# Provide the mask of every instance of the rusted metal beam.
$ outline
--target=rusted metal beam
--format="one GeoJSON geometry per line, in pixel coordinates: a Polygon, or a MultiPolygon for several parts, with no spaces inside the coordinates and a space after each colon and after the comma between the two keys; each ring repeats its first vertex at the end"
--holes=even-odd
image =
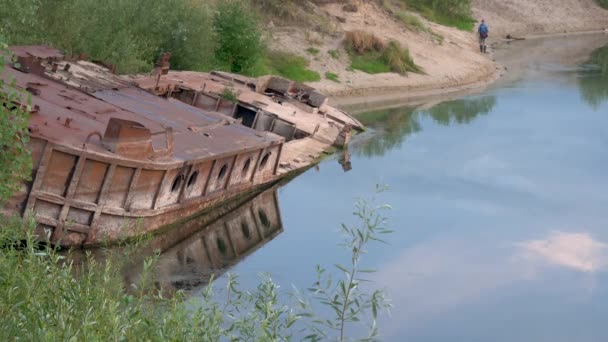
{"type": "Polygon", "coordinates": [[[235,168],[236,163],[239,155],[238,154],[233,157],[229,172],[228,173],[227,178],[223,187],[224,190],[228,188],[230,185],[230,181],[235,168]]]}
{"type": "Polygon", "coordinates": [[[203,197],[207,196],[208,192],[208,188],[211,181],[212,174],[215,167],[217,163],[217,159],[214,159],[212,163],[211,167],[208,173],[205,185],[203,189],[202,195],[203,197]]]}
{"type": "Polygon", "coordinates": [[[163,189],[164,189],[168,181],[168,178],[169,170],[165,170],[162,177],[161,181],[155,195],[152,207],[155,210],[159,208],[159,201],[162,190],[163,189]]]}
{"type": "Polygon", "coordinates": [[[141,174],[142,169],[141,167],[136,169],[131,179],[131,181],[127,195],[124,206],[126,211],[131,211],[131,208],[137,185],[139,178],[141,174]]]}
{"type": "Polygon", "coordinates": [[[97,207],[93,215],[91,222],[90,232],[86,239],[87,243],[94,236],[97,230],[97,226],[99,221],[105,204],[107,193],[111,185],[112,179],[116,169],[117,165],[115,164],[111,164],[105,173],[103,182],[98,196],[97,203],[97,207]]]}
{"type": "Polygon", "coordinates": [[[28,212],[33,209],[35,204],[36,198],[36,194],[41,187],[44,180],[51,156],[53,152],[53,146],[51,143],[47,142],[45,146],[44,151],[41,157],[40,163],[32,184],[26,205],[24,210],[24,214],[28,212]]]}

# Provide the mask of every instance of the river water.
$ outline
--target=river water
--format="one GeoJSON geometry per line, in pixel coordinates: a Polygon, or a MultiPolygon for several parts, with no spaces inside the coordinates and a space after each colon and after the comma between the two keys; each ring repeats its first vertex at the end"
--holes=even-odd
{"type": "Polygon", "coordinates": [[[336,245],[340,242],[339,224],[357,222],[351,214],[356,197],[372,197],[376,184],[387,184],[390,188],[376,199],[393,207],[387,216],[394,233],[388,236],[389,245],[371,245],[363,263],[375,269],[372,286],[386,289],[394,306],[390,315],[381,316],[379,327],[383,341],[607,341],[608,337],[608,142],[608,34],[517,42],[498,51],[497,58],[511,69],[507,76],[484,92],[417,107],[390,108],[357,114],[370,130],[354,138],[347,154],[334,155],[285,185],[267,193],[167,251],[161,258],[158,277],[195,295],[208,277],[210,267],[239,274],[244,287],[255,283],[259,272],[267,272],[284,288],[308,288],[315,278],[315,266],[347,262],[348,252],[336,245]],[[246,237],[242,242],[232,241],[235,233],[246,237]]]}

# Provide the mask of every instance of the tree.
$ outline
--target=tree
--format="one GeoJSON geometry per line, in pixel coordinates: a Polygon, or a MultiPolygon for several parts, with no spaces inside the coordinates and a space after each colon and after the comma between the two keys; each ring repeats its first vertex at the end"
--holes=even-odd
{"type": "Polygon", "coordinates": [[[258,20],[249,5],[241,0],[219,1],[216,13],[213,19],[213,27],[216,39],[218,45],[215,52],[216,58],[220,64],[223,64],[226,68],[232,72],[242,73],[253,67],[259,60],[262,55],[263,46],[262,37],[258,24],[258,20]]]}

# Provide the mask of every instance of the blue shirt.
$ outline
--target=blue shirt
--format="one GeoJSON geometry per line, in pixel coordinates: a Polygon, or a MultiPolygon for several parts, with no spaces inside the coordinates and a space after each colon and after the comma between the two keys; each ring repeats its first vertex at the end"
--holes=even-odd
{"type": "Polygon", "coordinates": [[[481,35],[483,33],[487,34],[489,31],[488,26],[484,23],[482,23],[479,27],[478,31],[481,35]]]}

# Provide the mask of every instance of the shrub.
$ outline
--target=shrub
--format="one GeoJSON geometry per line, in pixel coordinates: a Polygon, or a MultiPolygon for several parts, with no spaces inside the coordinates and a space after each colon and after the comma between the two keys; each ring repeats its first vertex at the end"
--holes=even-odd
{"type": "Polygon", "coordinates": [[[239,101],[238,100],[239,92],[233,88],[231,87],[225,87],[220,95],[221,97],[222,98],[228,101],[235,102],[239,101]]]}
{"type": "MultiPolygon", "coordinates": [[[[14,83],[7,83],[0,77],[0,147],[2,151],[0,155],[0,208],[4,205],[5,201],[11,197],[12,193],[19,188],[24,180],[28,180],[31,167],[31,161],[27,147],[29,139],[28,133],[29,113],[29,102],[22,93],[18,91],[14,83]]],[[[5,57],[8,56],[7,44],[0,38],[0,75],[2,75],[4,70],[5,57]]]]}
{"type": "Polygon", "coordinates": [[[315,56],[319,54],[320,50],[316,49],[318,48],[311,47],[306,50],[306,51],[312,55],[315,56]]]}
{"type": "Polygon", "coordinates": [[[396,72],[400,74],[405,74],[409,72],[421,73],[421,68],[416,65],[411,57],[408,49],[403,47],[396,41],[390,41],[387,47],[384,51],[382,56],[387,65],[390,67],[391,71],[396,72]]]}
{"type": "Polygon", "coordinates": [[[333,81],[337,83],[340,83],[339,76],[337,74],[329,72],[326,72],[325,75],[325,77],[329,80],[333,81]]]}
{"type": "Polygon", "coordinates": [[[211,22],[207,3],[200,1],[169,0],[161,1],[133,0],[129,1],[117,0],[100,1],[88,0],[40,0],[32,1],[10,0],[0,0],[0,8],[9,9],[0,19],[1,26],[6,28],[10,44],[48,44],[72,54],[85,52],[94,59],[116,64],[119,72],[130,73],[150,70],[160,52],[171,51],[173,57],[171,63],[173,68],[192,69],[200,70],[209,68],[213,61],[214,46],[211,34],[211,22]]]}
{"type": "Polygon", "coordinates": [[[374,51],[382,51],[385,47],[385,43],[381,39],[374,35],[370,33],[361,30],[352,31],[346,32],[344,42],[347,49],[354,51],[359,54],[374,51]]]}
{"type": "Polygon", "coordinates": [[[218,1],[216,14],[213,19],[213,26],[218,44],[215,55],[219,63],[223,65],[232,72],[242,73],[250,70],[257,64],[262,56],[263,48],[262,38],[257,19],[252,10],[244,0],[218,1]]]}
{"type": "Polygon", "coordinates": [[[298,82],[313,82],[318,81],[322,78],[319,73],[308,68],[309,64],[306,58],[285,52],[273,51],[269,51],[262,64],[258,66],[254,73],[254,76],[269,74],[279,75],[298,82]]]}
{"type": "Polygon", "coordinates": [[[346,48],[351,58],[351,68],[372,74],[388,72],[392,71],[401,74],[405,74],[408,72],[415,72],[419,73],[423,71],[414,62],[407,48],[402,47],[397,41],[392,40],[387,44],[373,34],[361,31],[353,31],[346,34],[344,42],[346,48]]]}

